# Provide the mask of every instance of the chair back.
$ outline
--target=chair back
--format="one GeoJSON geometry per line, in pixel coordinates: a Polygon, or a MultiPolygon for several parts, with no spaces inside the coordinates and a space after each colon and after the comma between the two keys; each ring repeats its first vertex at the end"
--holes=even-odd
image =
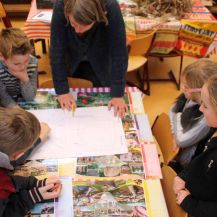
{"type": "Polygon", "coordinates": [[[130,45],[129,54],[131,56],[148,56],[149,51],[151,47],[154,36],[156,31],[152,31],[152,32],[143,36],[140,36],[131,41],[130,45]]]}
{"type": "MultiPolygon", "coordinates": [[[[68,77],[68,83],[70,88],[88,88],[93,87],[93,85],[91,81],[83,79],[76,78],[72,78],[68,77]]],[[[53,80],[52,79],[48,79],[50,80],[47,80],[43,82],[38,86],[41,88],[54,88],[53,80]]]]}
{"type": "Polygon", "coordinates": [[[6,13],[4,8],[1,2],[0,3],[0,17],[2,18],[6,16],[6,13]]]}
{"type": "Polygon", "coordinates": [[[3,22],[4,26],[6,27],[4,28],[8,28],[12,27],[12,25],[9,18],[8,19],[7,13],[2,2],[0,0],[0,17],[3,22]]]}
{"type": "Polygon", "coordinates": [[[153,126],[152,127],[152,132],[158,143],[160,147],[161,151],[163,155],[164,162],[167,166],[171,160],[173,160],[178,153],[179,152],[179,148],[176,148],[178,149],[174,151],[173,148],[173,137],[171,132],[170,121],[168,115],[164,113],[163,113],[159,115],[154,122],[153,126]]]}
{"type": "Polygon", "coordinates": [[[176,172],[170,167],[165,165],[165,166],[162,167],[162,171],[163,179],[161,179],[161,183],[163,190],[164,195],[167,206],[167,207],[169,214],[170,217],[186,217],[188,216],[186,212],[178,205],[176,203],[176,196],[174,192],[173,191],[173,182],[175,175],[176,177],[176,172]]]}

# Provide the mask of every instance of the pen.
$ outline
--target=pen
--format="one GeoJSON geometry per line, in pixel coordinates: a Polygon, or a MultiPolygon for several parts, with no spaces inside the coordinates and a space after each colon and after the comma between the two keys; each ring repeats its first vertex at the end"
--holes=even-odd
{"type": "Polygon", "coordinates": [[[75,108],[74,104],[72,104],[72,116],[74,116],[75,108]]]}

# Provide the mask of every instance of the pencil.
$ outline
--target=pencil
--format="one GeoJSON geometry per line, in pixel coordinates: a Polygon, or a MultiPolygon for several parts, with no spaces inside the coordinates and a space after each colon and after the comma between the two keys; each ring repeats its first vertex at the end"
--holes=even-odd
{"type": "Polygon", "coordinates": [[[74,116],[75,108],[74,104],[72,104],[72,116],[74,116]]]}

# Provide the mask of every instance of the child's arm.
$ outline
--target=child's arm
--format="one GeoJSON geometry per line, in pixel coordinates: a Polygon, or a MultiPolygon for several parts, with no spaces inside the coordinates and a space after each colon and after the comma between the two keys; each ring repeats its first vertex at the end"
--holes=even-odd
{"type": "Polygon", "coordinates": [[[11,178],[17,191],[25,189],[25,190],[29,190],[36,187],[36,188],[45,187],[43,186],[53,185],[56,189],[56,184],[58,187],[61,182],[57,176],[51,176],[47,178],[43,179],[40,180],[32,176],[26,177],[22,176],[18,176],[14,175],[16,176],[11,176],[11,178]]]}
{"type": "Polygon", "coordinates": [[[0,217],[10,217],[14,216],[18,217],[22,217],[27,214],[27,212],[31,210],[34,206],[36,202],[37,203],[42,202],[42,201],[56,198],[60,195],[62,185],[60,183],[54,190],[54,184],[50,184],[48,185],[43,187],[39,187],[39,188],[35,187],[29,190],[20,190],[19,192],[13,193],[7,198],[3,199],[2,197],[0,200],[0,217]]]}
{"type": "Polygon", "coordinates": [[[21,192],[11,194],[8,198],[1,198],[0,201],[0,217],[11,217],[15,216],[18,217],[23,217],[29,211],[33,208],[35,203],[32,200],[30,196],[28,191],[24,190],[20,191],[21,192]]]}
{"type": "Polygon", "coordinates": [[[31,59],[28,67],[30,67],[31,64],[34,69],[34,71],[32,75],[30,76],[28,81],[27,82],[23,81],[20,81],[21,91],[21,93],[23,97],[26,101],[31,101],[35,98],[37,89],[38,70],[37,69],[37,59],[35,57],[31,56],[31,59]]]}
{"type": "Polygon", "coordinates": [[[6,86],[0,81],[0,97],[1,105],[5,107],[13,107],[17,105],[17,104],[13,99],[7,92],[6,90],[6,86]]]}
{"type": "Polygon", "coordinates": [[[15,186],[16,190],[16,191],[23,190],[23,189],[28,190],[35,187],[40,187],[46,185],[40,180],[39,180],[36,178],[32,176],[27,177],[15,175],[11,176],[10,176],[15,186]]]}
{"type": "Polygon", "coordinates": [[[184,198],[180,205],[188,214],[192,216],[203,217],[212,217],[217,216],[217,201],[203,201],[195,199],[196,198],[188,194],[188,196],[184,198]]]}

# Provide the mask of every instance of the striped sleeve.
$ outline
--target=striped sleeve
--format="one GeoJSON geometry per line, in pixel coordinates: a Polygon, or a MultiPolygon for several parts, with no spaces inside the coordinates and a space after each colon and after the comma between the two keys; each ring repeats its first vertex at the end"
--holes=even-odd
{"type": "MultiPolygon", "coordinates": [[[[16,105],[16,103],[14,99],[13,100],[12,96],[9,95],[6,89],[6,87],[4,83],[3,83],[1,79],[1,74],[0,77],[0,102],[2,106],[7,107],[12,107],[16,105]]],[[[1,70],[0,68],[0,75],[2,71],[1,70]]]]}
{"type": "Polygon", "coordinates": [[[28,66],[27,71],[29,78],[29,82],[24,82],[26,83],[20,82],[21,94],[23,98],[27,101],[32,101],[35,97],[37,90],[37,82],[38,76],[37,63],[37,59],[35,57],[31,56],[30,57],[30,61],[28,66]]]}
{"type": "Polygon", "coordinates": [[[29,194],[33,202],[34,203],[38,203],[44,200],[43,199],[43,198],[39,191],[37,187],[32,188],[30,191],[29,189],[29,194]]]}

